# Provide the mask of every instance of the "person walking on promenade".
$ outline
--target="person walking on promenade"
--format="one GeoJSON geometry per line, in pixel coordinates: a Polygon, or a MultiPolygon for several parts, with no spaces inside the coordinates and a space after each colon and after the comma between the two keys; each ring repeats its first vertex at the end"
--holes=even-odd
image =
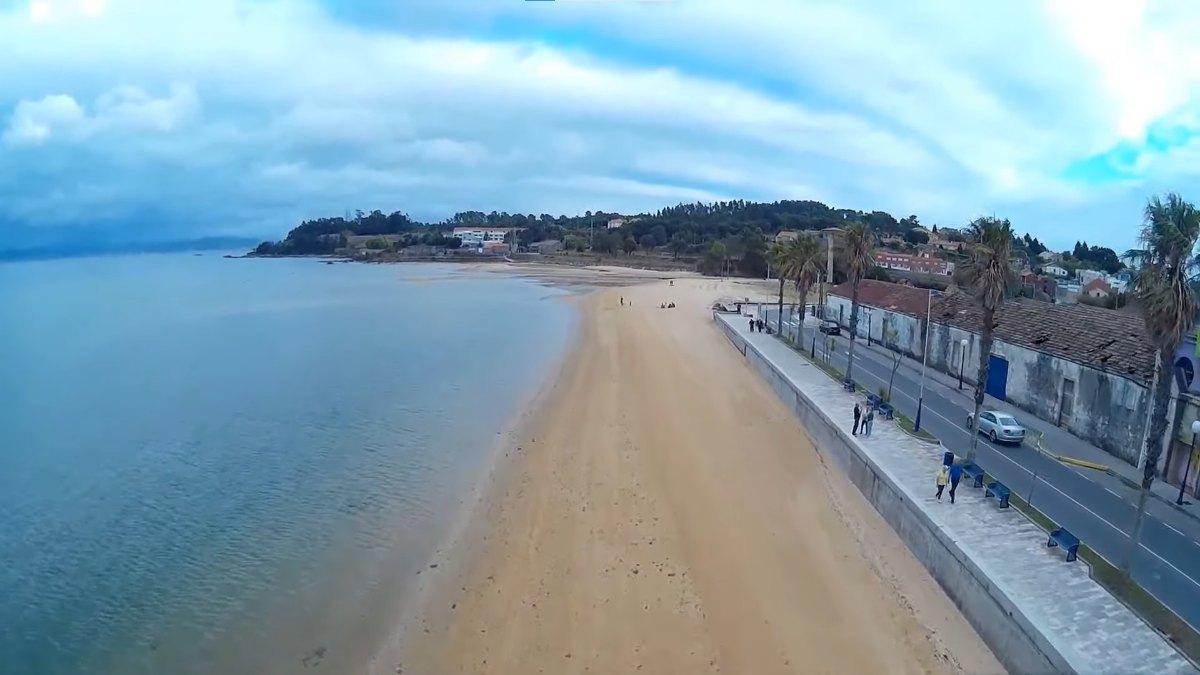
{"type": "Polygon", "coordinates": [[[856,402],[854,406],[853,413],[853,419],[854,421],[852,431],[852,435],[857,435],[860,424],[862,414],[861,410],[860,405],[856,402]]]}
{"type": "Polygon", "coordinates": [[[949,494],[951,503],[955,503],[955,493],[958,485],[962,477],[963,472],[962,465],[955,463],[950,466],[948,471],[950,484],[949,494]]]}
{"type": "Polygon", "coordinates": [[[938,501],[941,501],[943,491],[946,485],[949,481],[949,468],[942,464],[939,468],[935,478],[936,484],[936,497],[938,501]]]}
{"type": "Polygon", "coordinates": [[[865,428],[865,435],[870,436],[872,432],[873,428],[874,414],[874,408],[868,408],[866,415],[864,424],[865,428]]]}
{"type": "Polygon", "coordinates": [[[754,318],[750,318],[749,320],[749,324],[750,332],[754,332],[755,330],[755,322],[754,318]]]}

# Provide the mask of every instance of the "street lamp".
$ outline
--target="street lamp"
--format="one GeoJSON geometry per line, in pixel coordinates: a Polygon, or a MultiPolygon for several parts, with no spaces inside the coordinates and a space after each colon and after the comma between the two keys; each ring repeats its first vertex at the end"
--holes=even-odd
{"type": "Polygon", "coordinates": [[[930,333],[932,289],[927,289],[927,312],[925,330],[922,343],[923,351],[919,399],[918,400],[918,406],[914,426],[914,432],[920,432],[923,404],[923,395],[924,389],[926,368],[928,355],[928,342],[930,333]]]}
{"type": "Polygon", "coordinates": [[[1193,433],[1193,437],[1191,447],[1183,475],[1181,479],[1179,495],[1176,501],[1177,505],[1183,505],[1189,502],[1184,502],[1184,493],[1187,477],[1190,470],[1191,459],[1196,450],[1197,434],[1200,434],[1200,420],[1192,421],[1191,429],[1193,433]]]}
{"type": "Polygon", "coordinates": [[[958,389],[961,390],[963,383],[963,372],[965,364],[965,358],[968,341],[965,337],[960,342],[961,349],[960,350],[960,369],[958,385],[958,389]]]}

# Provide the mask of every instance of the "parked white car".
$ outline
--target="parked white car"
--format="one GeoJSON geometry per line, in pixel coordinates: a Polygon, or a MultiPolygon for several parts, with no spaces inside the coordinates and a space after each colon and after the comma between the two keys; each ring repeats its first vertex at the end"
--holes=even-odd
{"type": "MultiPolygon", "coordinates": [[[[985,435],[993,442],[1020,444],[1024,441],[1026,430],[1013,416],[1006,413],[994,410],[984,410],[980,415],[979,432],[985,435]]],[[[966,426],[969,430],[973,424],[973,414],[969,413],[966,422],[966,426]]]]}

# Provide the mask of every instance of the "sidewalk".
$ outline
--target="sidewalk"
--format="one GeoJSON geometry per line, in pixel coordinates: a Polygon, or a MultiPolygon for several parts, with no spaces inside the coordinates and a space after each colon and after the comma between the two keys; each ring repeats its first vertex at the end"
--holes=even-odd
{"type": "MultiPolygon", "coordinates": [[[[958,504],[933,499],[933,474],[941,459],[938,446],[919,441],[881,419],[870,438],[851,437],[847,440],[885,473],[955,548],[977,568],[1076,672],[1149,673],[1197,672],[1195,668],[1157,633],[1089,576],[1089,567],[1081,561],[1065,563],[1060,549],[1047,549],[1045,532],[1014,509],[1002,509],[964,482],[958,491],[958,504]]],[[[849,433],[850,411],[858,398],[773,336],[749,333],[739,316],[717,317],[780,376],[807,399],[827,421],[849,433]]]]}

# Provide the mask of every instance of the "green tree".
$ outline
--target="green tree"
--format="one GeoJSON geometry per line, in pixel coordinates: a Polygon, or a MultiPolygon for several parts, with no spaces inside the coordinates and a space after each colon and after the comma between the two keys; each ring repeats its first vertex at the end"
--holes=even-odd
{"type": "Polygon", "coordinates": [[[680,254],[688,250],[690,244],[685,234],[681,232],[676,232],[670,239],[668,246],[672,253],[673,259],[677,260],[679,255],[680,254]]]}
{"type": "Polygon", "coordinates": [[[653,234],[644,234],[639,240],[639,244],[642,249],[648,251],[652,251],[657,245],[657,240],[653,234]]]}
{"type": "Polygon", "coordinates": [[[1140,303],[1147,331],[1157,351],[1149,427],[1144,440],[1142,485],[1135,521],[1121,567],[1128,573],[1141,531],[1147,498],[1162,450],[1172,384],[1175,352],[1183,336],[1191,331],[1197,307],[1194,285],[1197,280],[1195,251],[1200,232],[1200,212],[1177,194],[1171,193],[1162,198],[1155,196],[1148,201],[1139,235],[1140,248],[1131,251],[1126,255],[1140,265],[1134,279],[1134,291],[1140,303]]]}
{"type": "Polygon", "coordinates": [[[799,299],[800,309],[797,339],[798,344],[803,345],[803,327],[806,314],[808,292],[821,275],[822,251],[820,242],[815,236],[801,236],[786,244],[779,263],[780,277],[780,324],[779,328],[781,332],[782,302],[782,283],[785,278],[791,279],[795,285],[799,299]]]}
{"type": "Polygon", "coordinates": [[[845,243],[843,248],[844,264],[852,290],[851,295],[852,304],[850,320],[848,360],[845,379],[852,379],[855,345],[857,334],[859,307],[858,295],[861,281],[874,264],[875,236],[870,226],[861,222],[855,222],[844,228],[843,233],[845,243]]]}
{"type": "Polygon", "coordinates": [[[587,246],[587,239],[581,236],[575,235],[567,235],[564,239],[564,247],[577,252],[581,252],[585,250],[587,246]]]}
{"type": "Polygon", "coordinates": [[[914,229],[910,229],[904,233],[903,237],[906,242],[914,245],[927,244],[929,241],[929,235],[920,230],[914,229]]]}
{"type": "Polygon", "coordinates": [[[627,255],[632,253],[637,247],[637,243],[633,237],[629,236],[625,237],[622,243],[622,248],[627,255]]]}
{"type": "Polygon", "coordinates": [[[995,317],[997,310],[1001,307],[1013,278],[1013,272],[1009,262],[1012,250],[1013,235],[1011,224],[1008,220],[982,216],[968,226],[969,249],[962,276],[966,285],[971,291],[982,312],[981,338],[974,396],[974,414],[972,420],[972,441],[966,456],[966,461],[973,461],[976,455],[980,414],[985,395],[985,388],[989,367],[989,358],[994,337],[995,317]]]}

